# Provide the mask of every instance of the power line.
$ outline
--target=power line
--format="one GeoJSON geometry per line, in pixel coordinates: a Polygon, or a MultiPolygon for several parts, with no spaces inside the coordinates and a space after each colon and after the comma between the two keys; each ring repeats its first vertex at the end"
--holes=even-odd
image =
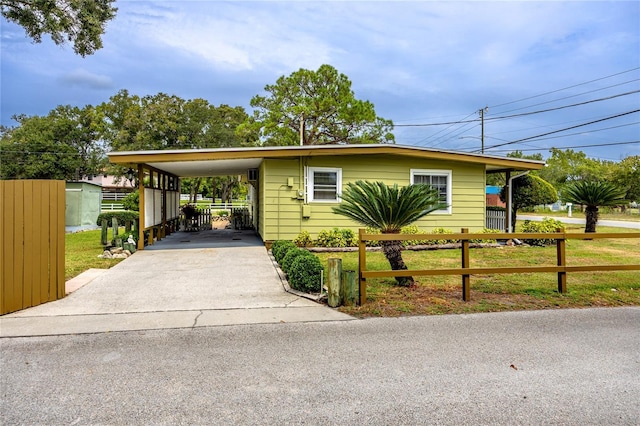
{"type": "MultiPolygon", "coordinates": [[[[612,146],[625,145],[640,144],[640,139],[635,141],[631,141],[608,143],[595,144],[581,145],[577,145],[562,147],[540,148],[517,149],[519,151],[541,151],[555,149],[563,149],[584,148],[593,147],[612,146]]],[[[498,150],[495,152],[509,152],[514,151],[509,149],[502,150],[498,150]]]]}
{"type": "Polygon", "coordinates": [[[576,128],[585,126],[612,119],[631,114],[635,113],[640,112],[640,108],[635,110],[607,117],[601,119],[588,122],[566,128],[553,131],[534,136],[528,137],[513,141],[495,145],[484,148],[486,149],[490,149],[502,146],[510,145],[518,143],[524,141],[535,139],[552,134],[562,132],[576,128]]]}
{"type": "Polygon", "coordinates": [[[559,110],[588,104],[603,101],[612,99],[637,93],[640,93],[640,90],[635,90],[633,91],[627,92],[606,97],[582,102],[568,105],[541,110],[529,112],[521,113],[513,115],[486,118],[485,120],[498,120],[519,117],[536,114],[559,110]]]}
{"type": "Polygon", "coordinates": [[[527,100],[533,99],[565,90],[577,87],[606,79],[638,70],[640,67],[636,67],[628,70],[596,79],[574,85],[559,89],[547,92],[537,95],[525,98],[518,100],[505,103],[492,106],[488,107],[491,109],[520,102],[527,100]]]}
{"type": "MultiPolygon", "coordinates": [[[[605,97],[557,107],[534,111],[504,116],[490,117],[485,118],[486,121],[490,120],[493,121],[520,117],[542,113],[554,111],[588,104],[598,102],[609,100],[616,98],[633,94],[640,93],[640,90],[634,90],[605,97]]],[[[393,127],[427,127],[445,125],[451,125],[473,123],[479,122],[480,119],[465,120],[470,116],[474,114],[472,113],[461,120],[453,122],[432,123],[410,124],[394,124],[393,127]]]]}
{"type": "Polygon", "coordinates": [[[556,99],[535,104],[509,110],[500,112],[502,114],[510,112],[529,108],[537,106],[551,103],[563,100],[585,95],[589,94],[608,89],[614,87],[620,86],[634,82],[639,81],[640,79],[634,79],[625,82],[597,89],[591,90],[590,91],[577,94],[556,99]]]}

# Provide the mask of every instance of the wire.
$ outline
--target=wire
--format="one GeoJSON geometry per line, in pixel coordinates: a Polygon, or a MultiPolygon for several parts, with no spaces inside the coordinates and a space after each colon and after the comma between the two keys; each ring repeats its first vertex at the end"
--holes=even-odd
{"type": "Polygon", "coordinates": [[[619,97],[626,96],[632,94],[639,93],[640,89],[632,91],[614,95],[608,97],[596,99],[568,105],[541,110],[536,111],[528,112],[505,116],[493,117],[489,117],[485,118],[485,121],[494,120],[498,120],[519,117],[541,113],[542,113],[584,105],[597,102],[613,99],[619,97]]]}
{"type": "Polygon", "coordinates": [[[596,79],[574,85],[559,89],[547,92],[537,95],[525,98],[518,100],[505,103],[492,106],[488,107],[491,109],[520,102],[527,100],[533,99],[565,90],[577,87],[606,79],[638,70],[640,69],[640,67],[636,67],[628,70],[596,79]]]}
{"type": "MultiPolygon", "coordinates": [[[[565,149],[582,148],[593,147],[612,146],[625,145],[640,144],[640,139],[635,141],[631,141],[608,143],[595,144],[581,145],[577,145],[562,147],[541,148],[518,149],[518,151],[535,151],[557,149],[565,149]]],[[[510,152],[514,150],[505,149],[503,150],[498,150],[494,152],[510,152]]]]}
{"type": "Polygon", "coordinates": [[[524,141],[535,139],[552,134],[562,132],[576,128],[585,126],[612,119],[631,114],[635,113],[640,112],[640,108],[635,110],[626,112],[607,117],[601,119],[588,122],[566,128],[553,131],[534,136],[528,137],[513,141],[500,144],[493,145],[485,148],[486,150],[502,146],[510,145],[518,143],[524,141]]]}
{"type": "Polygon", "coordinates": [[[639,81],[639,79],[632,80],[601,88],[592,90],[590,91],[581,93],[552,100],[531,105],[500,112],[500,114],[504,114],[509,112],[516,111],[537,106],[551,103],[559,101],[593,93],[615,87],[627,84],[634,82],[639,81]]]}

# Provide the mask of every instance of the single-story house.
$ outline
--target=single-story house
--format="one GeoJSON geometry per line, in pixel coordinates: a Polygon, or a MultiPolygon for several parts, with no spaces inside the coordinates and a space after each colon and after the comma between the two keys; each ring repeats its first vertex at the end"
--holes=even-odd
{"type": "Polygon", "coordinates": [[[486,203],[485,190],[487,173],[506,172],[510,177],[513,172],[541,169],[545,162],[530,160],[389,144],[359,145],[288,146],[123,152],[108,153],[110,161],[137,169],[143,188],[141,192],[141,230],[158,227],[177,217],[179,204],[179,178],[227,175],[242,175],[250,186],[249,196],[255,229],[265,242],[281,239],[293,239],[304,229],[314,236],[321,230],[336,227],[358,229],[359,225],[347,218],[334,214],[331,208],[340,203],[340,194],[347,183],[359,180],[382,181],[388,184],[428,183],[438,189],[447,208],[433,213],[420,220],[416,225],[425,230],[441,227],[457,230],[464,227],[476,232],[484,228],[486,203]]]}

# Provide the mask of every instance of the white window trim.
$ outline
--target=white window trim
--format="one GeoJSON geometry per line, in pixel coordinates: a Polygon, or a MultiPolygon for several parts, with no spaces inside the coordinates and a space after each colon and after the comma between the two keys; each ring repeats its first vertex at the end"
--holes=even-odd
{"type": "Polygon", "coordinates": [[[414,185],[414,176],[418,175],[445,176],[447,179],[447,187],[446,202],[448,206],[446,209],[435,210],[432,214],[442,214],[440,215],[448,214],[452,214],[452,170],[432,169],[411,169],[410,183],[414,185]]]}
{"type": "Polygon", "coordinates": [[[308,202],[323,203],[339,203],[342,187],[342,168],[318,167],[307,167],[307,183],[306,192],[308,202]],[[318,200],[314,199],[314,172],[336,172],[336,182],[337,198],[334,200],[328,200],[322,199],[318,200]]]}

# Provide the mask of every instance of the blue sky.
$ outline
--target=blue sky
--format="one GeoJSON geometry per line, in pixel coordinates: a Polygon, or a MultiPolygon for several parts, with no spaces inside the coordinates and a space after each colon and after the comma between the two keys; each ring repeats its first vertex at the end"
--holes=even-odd
{"type": "Polygon", "coordinates": [[[613,160],[640,154],[640,112],[640,87],[640,1],[592,2],[377,2],[298,1],[294,2],[144,1],[116,1],[119,10],[103,38],[104,48],[84,59],[74,54],[70,46],[58,47],[48,40],[36,45],[26,38],[21,27],[2,21],[1,70],[1,124],[15,124],[10,118],[13,114],[44,115],[58,105],[98,105],[123,89],[142,96],[162,92],[188,99],[203,98],[214,104],[240,105],[250,112],[249,100],[278,78],[302,68],[317,69],[322,63],[330,64],[349,77],[357,97],[373,102],[379,116],[394,120],[396,140],[399,144],[469,151],[480,150],[480,126],[478,120],[478,110],[485,107],[485,152],[502,155],[514,148],[548,155],[548,148],[576,147],[592,157],[613,160]],[[576,129],[537,136],[575,126],[576,129]],[[547,109],[555,109],[545,113],[523,114],[547,109]],[[527,139],[499,147],[490,146],[527,139]],[[428,126],[405,127],[410,124],[424,124],[428,126]],[[579,106],[557,108],[587,102],[579,106]]]}

